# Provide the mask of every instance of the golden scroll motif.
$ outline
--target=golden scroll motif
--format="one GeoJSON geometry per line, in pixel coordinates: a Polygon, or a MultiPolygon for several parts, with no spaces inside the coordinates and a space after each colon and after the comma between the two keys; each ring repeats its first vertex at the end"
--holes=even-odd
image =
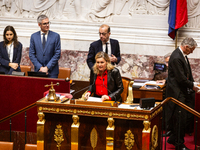
{"type": "Polygon", "coordinates": [[[132,130],[128,130],[126,134],[125,132],[125,138],[124,143],[127,149],[127,150],[131,150],[134,145],[135,139],[134,141],[134,136],[131,131],[132,130]]]}
{"type": "Polygon", "coordinates": [[[158,129],[157,125],[154,125],[153,129],[152,130],[151,144],[152,146],[151,145],[151,150],[155,150],[158,145],[158,129]]]}
{"type": "Polygon", "coordinates": [[[73,122],[71,126],[71,150],[78,150],[78,137],[80,122],[79,121],[79,117],[76,115],[74,115],[72,116],[73,122]]]}
{"type": "Polygon", "coordinates": [[[44,150],[44,129],[45,119],[44,118],[45,116],[43,112],[38,112],[38,116],[37,127],[37,146],[40,150],[44,150]]]}
{"type": "Polygon", "coordinates": [[[60,150],[61,144],[64,140],[63,135],[63,130],[60,128],[62,127],[60,124],[56,126],[58,128],[56,129],[55,130],[54,139],[57,143],[58,150],[60,150]]]}
{"type": "Polygon", "coordinates": [[[108,125],[106,129],[106,150],[114,150],[114,130],[115,128],[114,123],[114,119],[112,118],[108,118],[107,121],[108,121],[108,125]]]}
{"type": "Polygon", "coordinates": [[[95,128],[93,128],[90,134],[90,139],[91,145],[93,149],[94,150],[97,145],[97,139],[98,141],[97,132],[95,128]]]}

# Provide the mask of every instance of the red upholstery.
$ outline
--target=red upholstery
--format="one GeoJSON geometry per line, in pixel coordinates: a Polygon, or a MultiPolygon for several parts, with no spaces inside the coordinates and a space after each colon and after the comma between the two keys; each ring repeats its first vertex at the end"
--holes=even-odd
{"type": "MultiPolygon", "coordinates": [[[[43,93],[49,89],[43,86],[52,82],[55,83],[59,82],[60,84],[59,86],[55,86],[55,88],[56,92],[65,93],[69,93],[70,89],[70,84],[63,79],[41,78],[34,77],[18,76],[0,75],[0,98],[1,102],[0,109],[1,111],[0,115],[0,119],[1,119],[35,102],[43,97],[43,93]]],[[[27,132],[36,132],[36,123],[38,119],[37,114],[37,108],[35,107],[27,111],[27,132]]],[[[24,131],[25,127],[25,121],[24,113],[21,114],[17,116],[15,116],[12,120],[12,130],[17,131],[24,131]]],[[[0,124],[0,130],[9,130],[9,120],[0,124]]]]}
{"type": "Polygon", "coordinates": [[[13,150],[13,142],[10,142],[0,141],[0,150],[13,150]]]}

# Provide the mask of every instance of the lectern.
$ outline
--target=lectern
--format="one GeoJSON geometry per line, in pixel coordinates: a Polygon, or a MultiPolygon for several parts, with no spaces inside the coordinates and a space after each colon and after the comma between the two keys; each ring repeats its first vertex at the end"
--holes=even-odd
{"type": "Polygon", "coordinates": [[[159,104],[150,110],[142,110],[137,107],[123,108],[112,107],[109,103],[106,105],[99,105],[99,103],[88,103],[84,101],[75,100],[75,104],[70,104],[69,101],[65,103],[53,102],[49,102],[44,98],[37,101],[38,116],[42,116],[42,118],[40,117],[37,123],[38,129],[37,133],[38,135],[38,140],[37,142],[38,148],[46,150],[92,150],[157,150],[161,149],[161,127],[162,111],[163,109],[161,104],[159,104]]]}

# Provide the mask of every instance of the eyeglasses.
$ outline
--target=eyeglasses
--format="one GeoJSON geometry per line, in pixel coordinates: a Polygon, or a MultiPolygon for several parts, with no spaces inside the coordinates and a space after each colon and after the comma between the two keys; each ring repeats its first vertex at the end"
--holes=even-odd
{"type": "Polygon", "coordinates": [[[48,23],[40,23],[44,26],[46,26],[51,24],[51,22],[46,22],[48,23]]]}
{"type": "Polygon", "coordinates": [[[99,36],[102,34],[104,36],[108,33],[100,33],[99,31],[99,36]]]}

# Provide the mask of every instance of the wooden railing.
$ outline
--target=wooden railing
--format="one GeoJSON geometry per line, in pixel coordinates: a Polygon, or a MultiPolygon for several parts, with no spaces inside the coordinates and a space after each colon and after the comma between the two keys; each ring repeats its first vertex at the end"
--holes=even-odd
{"type": "Polygon", "coordinates": [[[26,117],[26,111],[36,106],[36,102],[34,103],[32,103],[32,104],[25,107],[7,116],[1,119],[0,118],[0,123],[1,123],[9,119],[10,119],[10,143],[11,141],[11,123],[12,125],[11,120],[12,118],[24,112],[25,112],[25,145],[26,143],[26,119],[27,115],[26,117]]]}
{"type": "Polygon", "coordinates": [[[22,113],[36,106],[36,102],[34,103],[33,103],[15,112],[1,119],[0,118],[0,123],[1,123],[9,119],[13,118],[13,117],[22,113]]]}
{"type": "Polygon", "coordinates": [[[191,108],[179,101],[171,97],[169,97],[167,98],[161,102],[161,105],[165,105],[165,103],[168,103],[166,102],[171,101],[183,108],[197,117],[200,118],[200,113],[191,108]]]}

